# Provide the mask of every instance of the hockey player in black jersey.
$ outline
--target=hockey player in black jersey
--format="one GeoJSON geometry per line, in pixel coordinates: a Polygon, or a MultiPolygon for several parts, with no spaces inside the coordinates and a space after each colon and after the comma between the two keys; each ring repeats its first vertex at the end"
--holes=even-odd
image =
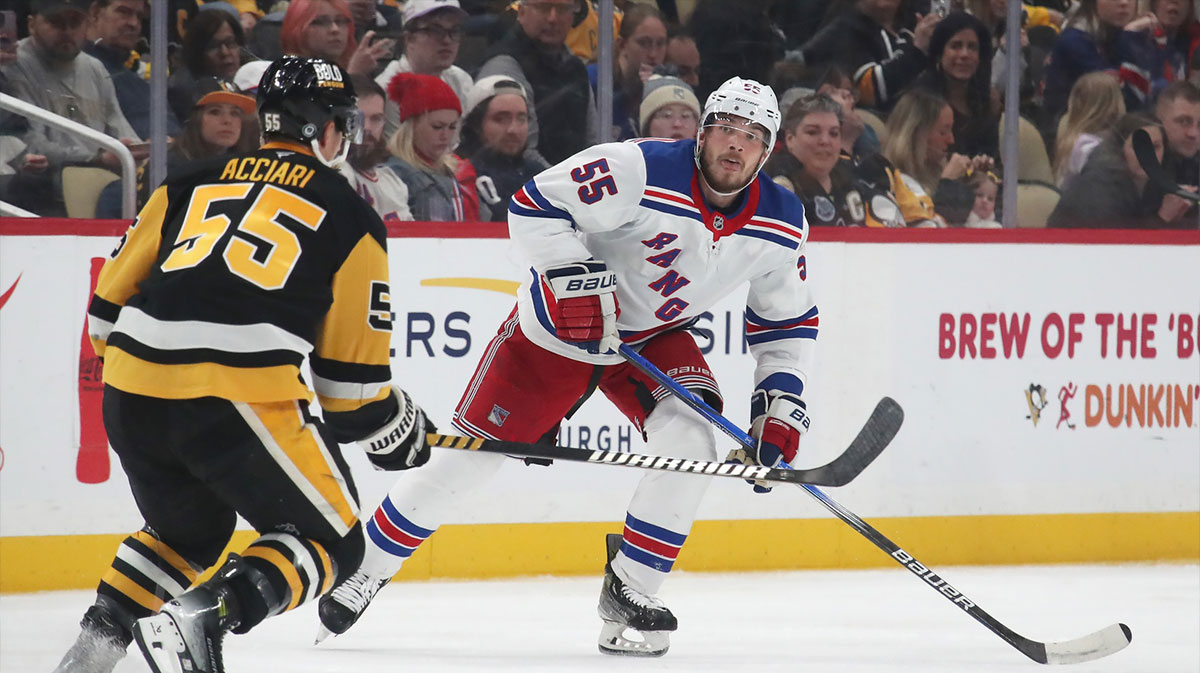
{"type": "Polygon", "coordinates": [[[255,153],[210,160],[172,175],[153,194],[104,267],[89,309],[89,332],[98,355],[104,359],[104,420],[146,526],[122,542],[82,622],[83,631],[56,670],[108,673],[135,637],[153,671],[223,672],[220,642],[225,632],[245,633],[263,620],[318,597],[359,565],[364,548],[355,486],[338,442],[359,442],[377,467],[406,470],[428,460],[425,416],[407,394],[392,385],[389,358],[391,322],[385,227],[333,168],[344,157],[359,127],[353,87],[340,67],[326,60],[284,57],[267,68],[256,95],[266,143],[255,153]],[[216,563],[241,514],[261,535],[239,554],[232,554],[211,579],[189,590],[199,574],[216,563]],[[324,412],[324,422],[308,413],[314,390],[324,412]],[[300,366],[307,357],[312,367],[312,389],[303,381],[300,366]]]}

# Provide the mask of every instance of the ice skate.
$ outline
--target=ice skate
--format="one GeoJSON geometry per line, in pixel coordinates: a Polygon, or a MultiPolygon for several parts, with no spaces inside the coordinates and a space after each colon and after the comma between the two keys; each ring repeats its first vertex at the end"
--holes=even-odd
{"type": "Polygon", "coordinates": [[[110,673],[123,656],[134,637],[105,604],[99,603],[89,607],[80,623],[82,630],[75,642],[55,669],[53,673],[110,673]]]}
{"type": "Polygon", "coordinates": [[[241,609],[229,583],[230,579],[249,571],[241,558],[231,554],[229,560],[211,580],[185,593],[164,605],[158,615],[138,620],[134,628],[134,636],[147,662],[155,673],[223,673],[222,640],[225,633],[237,627],[241,619],[241,609]]]}
{"type": "Polygon", "coordinates": [[[389,581],[390,577],[374,577],[358,570],[346,580],[332,589],[329,594],[320,597],[318,613],[321,624],[316,640],[318,644],[331,635],[339,635],[347,631],[357,620],[365,610],[378,591],[389,581]]]}
{"type": "Polygon", "coordinates": [[[598,642],[599,649],[603,654],[634,656],[662,656],[669,649],[669,633],[677,629],[677,619],[659,599],[639,592],[624,583],[613,571],[611,564],[622,543],[622,534],[609,534],[606,539],[607,557],[604,582],[598,605],[598,614],[604,622],[598,642]]]}

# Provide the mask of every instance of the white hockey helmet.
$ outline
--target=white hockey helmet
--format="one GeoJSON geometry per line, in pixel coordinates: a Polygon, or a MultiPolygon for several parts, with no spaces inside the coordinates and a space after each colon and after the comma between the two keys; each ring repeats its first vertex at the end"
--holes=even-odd
{"type": "Polygon", "coordinates": [[[749,79],[744,79],[735,76],[724,83],[708,96],[701,117],[701,128],[710,121],[710,115],[722,113],[739,116],[762,126],[768,131],[767,146],[768,153],[774,146],[781,121],[777,98],[771,87],[749,79]]]}
{"type": "Polygon", "coordinates": [[[694,155],[696,166],[703,172],[701,161],[701,141],[706,125],[730,125],[722,122],[721,117],[727,115],[736,116],[763,127],[767,132],[764,151],[754,172],[747,183],[733,192],[716,192],[723,196],[735,194],[753,182],[774,148],[781,121],[777,98],[772,88],[755,81],[734,76],[725,82],[708,96],[702,113],[699,127],[697,131],[694,155]]]}

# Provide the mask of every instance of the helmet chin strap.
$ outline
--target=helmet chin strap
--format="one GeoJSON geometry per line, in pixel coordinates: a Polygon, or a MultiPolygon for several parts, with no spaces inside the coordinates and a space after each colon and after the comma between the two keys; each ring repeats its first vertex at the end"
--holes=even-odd
{"type": "Polygon", "coordinates": [[[349,152],[351,142],[342,134],[342,142],[338,154],[331,159],[327,160],[324,157],[320,145],[320,138],[315,138],[309,142],[315,157],[319,162],[328,167],[336,170],[344,163],[349,152]]]}

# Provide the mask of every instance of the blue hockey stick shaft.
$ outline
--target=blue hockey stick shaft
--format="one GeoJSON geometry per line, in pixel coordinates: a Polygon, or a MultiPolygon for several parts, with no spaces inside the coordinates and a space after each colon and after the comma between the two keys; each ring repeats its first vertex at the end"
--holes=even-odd
{"type": "MultiPolygon", "coordinates": [[[[627,344],[622,344],[619,349],[620,355],[639,370],[670,390],[673,394],[699,413],[724,433],[752,452],[756,450],[757,443],[755,439],[715,410],[698,396],[685,388],[672,378],[663,372],[627,344]]],[[[785,463],[778,466],[786,469],[790,467],[785,463]]]]}

